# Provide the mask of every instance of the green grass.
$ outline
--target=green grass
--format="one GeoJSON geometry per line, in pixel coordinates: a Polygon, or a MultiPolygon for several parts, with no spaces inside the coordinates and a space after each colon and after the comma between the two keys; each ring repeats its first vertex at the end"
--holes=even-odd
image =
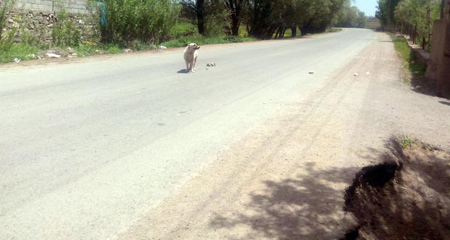
{"type": "Polygon", "coordinates": [[[36,59],[36,53],[38,52],[38,48],[37,47],[25,44],[13,44],[9,47],[5,49],[0,49],[0,62],[2,63],[13,62],[16,57],[22,61],[36,59]]]}
{"type": "Polygon", "coordinates": [[[124,51],[117,45],[107,45],[103,47],[103,50],[106,52],[104,53],[111,54],[116,54],[121,53],[124,51]]]}
{"type": "Polygon", "coordinates": [[[199,35],[197,32],[197,26],[191,22],[187,20],[181,20],[170,30],[170,37],[173,39],[161,43],[161,45],[169,48],[180,47],[184,47],[191,43],[196,43],[200,45],[217,44],[257,41],[257,39],[249,37],[244,25],[239,28],[239,36],[217,36],[211,37],[199,35]]]}
{"type": "Polygon", "coordinates": [[[421,62],[417,60],[412,49],[409,47],[407,42],[405,38],[403,37],[395,37],[392,33],[388,33],[391,37],[394,43],[395,48],[403,62],[403,66],[410,72],[413,77],[423,77],[425,74],[427,66],[426,64],[421,62]]]}
{"type": "Polygon", "coordinates": [[[99,49],[98,47],[86,44],[83,44],[79,46],[74,48],[76,53],[77,53],[77,56],[81,57],[88,56],[96,54],[96,50],[100,50],[99,49]]]}
{"type": "Polygon", "coordinates": [[[411,139],[408,135],[404,134],[400,142],[401,146],[404,148],[411,146],[415,141],[411,139]]]}
{"type": "Polygon", "coordinates": [[[193,24],[186,20],[180,20],[170,31],[170,35],[174,37],[178,37],[182,36],[191,35],[195,33],[196,33],[197,29],[196,25],[193,24]]]}
{"type": "Polygon", "coordinates": [[[248,37],[225,36],[210,37],[207,37],[200,35],[196,34],[190,36],[180,37],[176,39],[161,43],[162,46],[165,46],[169,48],[178,47],[184,47],[188,45],[190,43],[194,42],[200,45],[217,44],[244,42],[257,41],[256,39],[248,37]]]}
{"type": "Polygon", "coordinates": [[[246,28],[247,27],[243,25],[241,26],[240,27],[238,31],[239,32],[238,36],[239,34],[239,37],[244,37],[244,38],[248,37],[248,32],[246,28]]]}

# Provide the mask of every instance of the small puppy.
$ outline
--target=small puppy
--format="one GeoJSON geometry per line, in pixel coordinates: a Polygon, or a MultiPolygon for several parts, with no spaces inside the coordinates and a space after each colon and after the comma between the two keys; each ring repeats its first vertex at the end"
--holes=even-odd
{"type": "Polygon", "coordinates": [[[186,72],[193,72],[195,71],[195,67],[198,55],[198,49],[200,49],[200,48],[196,43],[192,43],[188,45],[184,51],[184,58],[186,65],[186,72]]]}

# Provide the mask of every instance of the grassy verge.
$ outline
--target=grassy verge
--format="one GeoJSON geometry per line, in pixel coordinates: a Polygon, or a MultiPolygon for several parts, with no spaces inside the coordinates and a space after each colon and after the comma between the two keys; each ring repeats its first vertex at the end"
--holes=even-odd
{"type": "Polygon", "coordinates": [[[414,51],[409,47],[407,42],[404,37],[395,37],[393,33],[388,33],[391,37],[394,43],[394,46],[401,60],[404,69],[402,78],[404,82],[412,87],[414,91],[420,93],[433,96],[437,94],[436,90],[436,86],[435,82],[431,81],[425,77],[426,70],[427,68],[427,64],[420,61],[417,58],[414,51]]]}
{"type": "Polygon", "coordinates": [[[161,43],[161,45],[169,48],[176,47],[184,47],[188,45],[190,43],[194,42],[200,45],[217,44],[232,43],[257,41],[257,39],[248,37],[225,36],[210,37],[206,37],[201,35],[196,34],[190,36],[182,37],[172,40],[161,43]]]}
{"type": "Polygon", "coordinates": [[[0,63],[11,62],[15,60],[13,59],[27,60],[32,60],[37,58],[36,55],[38,48],[35,48],[37,47],[26,44],[14,44],[12,45],[6,49],[0,49],[0,63]]]}
{"type": "Polygon", "coordinates": [[[391,37],[394,43],[395,48],[399,55],[402,61],[402,63],[405,69],[407,69],[412,77],[423,77],[425,74],[427,65],[417,60],[413,51],[408,45],[407,40],[403,37],[395,37],[393,33],[388,33],[391,37]]]}
{"type": "MultiPolygon", "coordinates": [[[[13,62],[15,58],[22,60],[31,60],[45,57],[46,52],[50,49],[59,54],[63,55],[74,56],[73,52],[75,52],[77,57],[82,57],[101,54],[115,54],[125,52],[124,48],[118,45],[106,44],[108,45],[97,45],[96,43],[88,42],[82,42],[79,46],[71,48],[70,52],[67,48],[44,46],[35,46],[23,44],[18,44],[14,43],[11,47],[0,52],[0,63],[13,62]]],[[[168,48],[184,47],[190,43],[194,42],[200,45],[220,44],[246,42],[259,41],[255,38],[249,37],[245,27],[241,27],[239,31],[239,36],[221,36],[209,37],[200,35],[196,33],[197,27],[189,21],[181,20],[170,30],[170,36],[171,40],[161,43],[161,46],[164,46],[168,48]]],[[[128,47],[134,51],[152,50],[158,46],[147,44],[136,41],[128,47]]],[[[291,37],[292,34],[290,28],[285,32],[285,37],[291,37]]],[[[333,28],[326,32],[333,32],[342,30],[343,29],[333,28]]],[[[298,31],[300,37],[300,31],[298,31]]]]}
{"type": "MultiPolygon", "coordinates": [[[[13,44],[7,49],[3,49],[3,51],[0,51],[0,63],[14,62],[15,59],[22,61],[44,58],[49,48],[48,46],[44,46],[40,48],[33,46],[25,44],[13,44]]],[[[74,51],[78,57],[82,57],[100,54],[113,54],[122,53],[124,50],[117,45],[110,45],[100,46],[85,44],[81,44],[80,46],[74,47],[69,52],[68,48],[63,48],[55,47],[50,49],[57,54],[65,56],[71,56],[74,51]]]]}
{"type": "Polygon", "coordinates": [[[170,33],[172,40],[166,41],[160,44],[168,48],[181,47],[185,47],[190,43],[194,42],[200,45],[217,44],[244,42],[257,41],[257,39],[248,37],[248,34],[244,27],[241,27],[239,31],[239,36],[217,36],[211,37],[199,35],[197,32],[197,26],[186,20],[181,20],[171,29],[170,33]]]}

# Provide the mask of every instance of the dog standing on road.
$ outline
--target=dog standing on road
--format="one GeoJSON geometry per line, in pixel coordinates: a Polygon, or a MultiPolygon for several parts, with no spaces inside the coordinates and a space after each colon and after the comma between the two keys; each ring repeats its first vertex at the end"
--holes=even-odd
{"type": "Polygon", "coordinates": [[[195,67],[198,55],[198,49],[200,49],[200,47],[195,43],[190,43],[186,48],[184,52],[184,59],[186,63],[186,72],[195,72],[195,67]]]}

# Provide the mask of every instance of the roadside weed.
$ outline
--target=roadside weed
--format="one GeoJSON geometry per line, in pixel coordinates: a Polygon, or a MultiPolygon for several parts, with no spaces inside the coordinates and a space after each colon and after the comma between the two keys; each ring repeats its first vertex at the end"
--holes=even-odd
{"type": "Polygon", "coordinates": [[[407,134],[404,134],[401,140],[401,142],[400,142],[402,147],[405,148],[411,146],[415,141],[410,138],[407,134]]]}

